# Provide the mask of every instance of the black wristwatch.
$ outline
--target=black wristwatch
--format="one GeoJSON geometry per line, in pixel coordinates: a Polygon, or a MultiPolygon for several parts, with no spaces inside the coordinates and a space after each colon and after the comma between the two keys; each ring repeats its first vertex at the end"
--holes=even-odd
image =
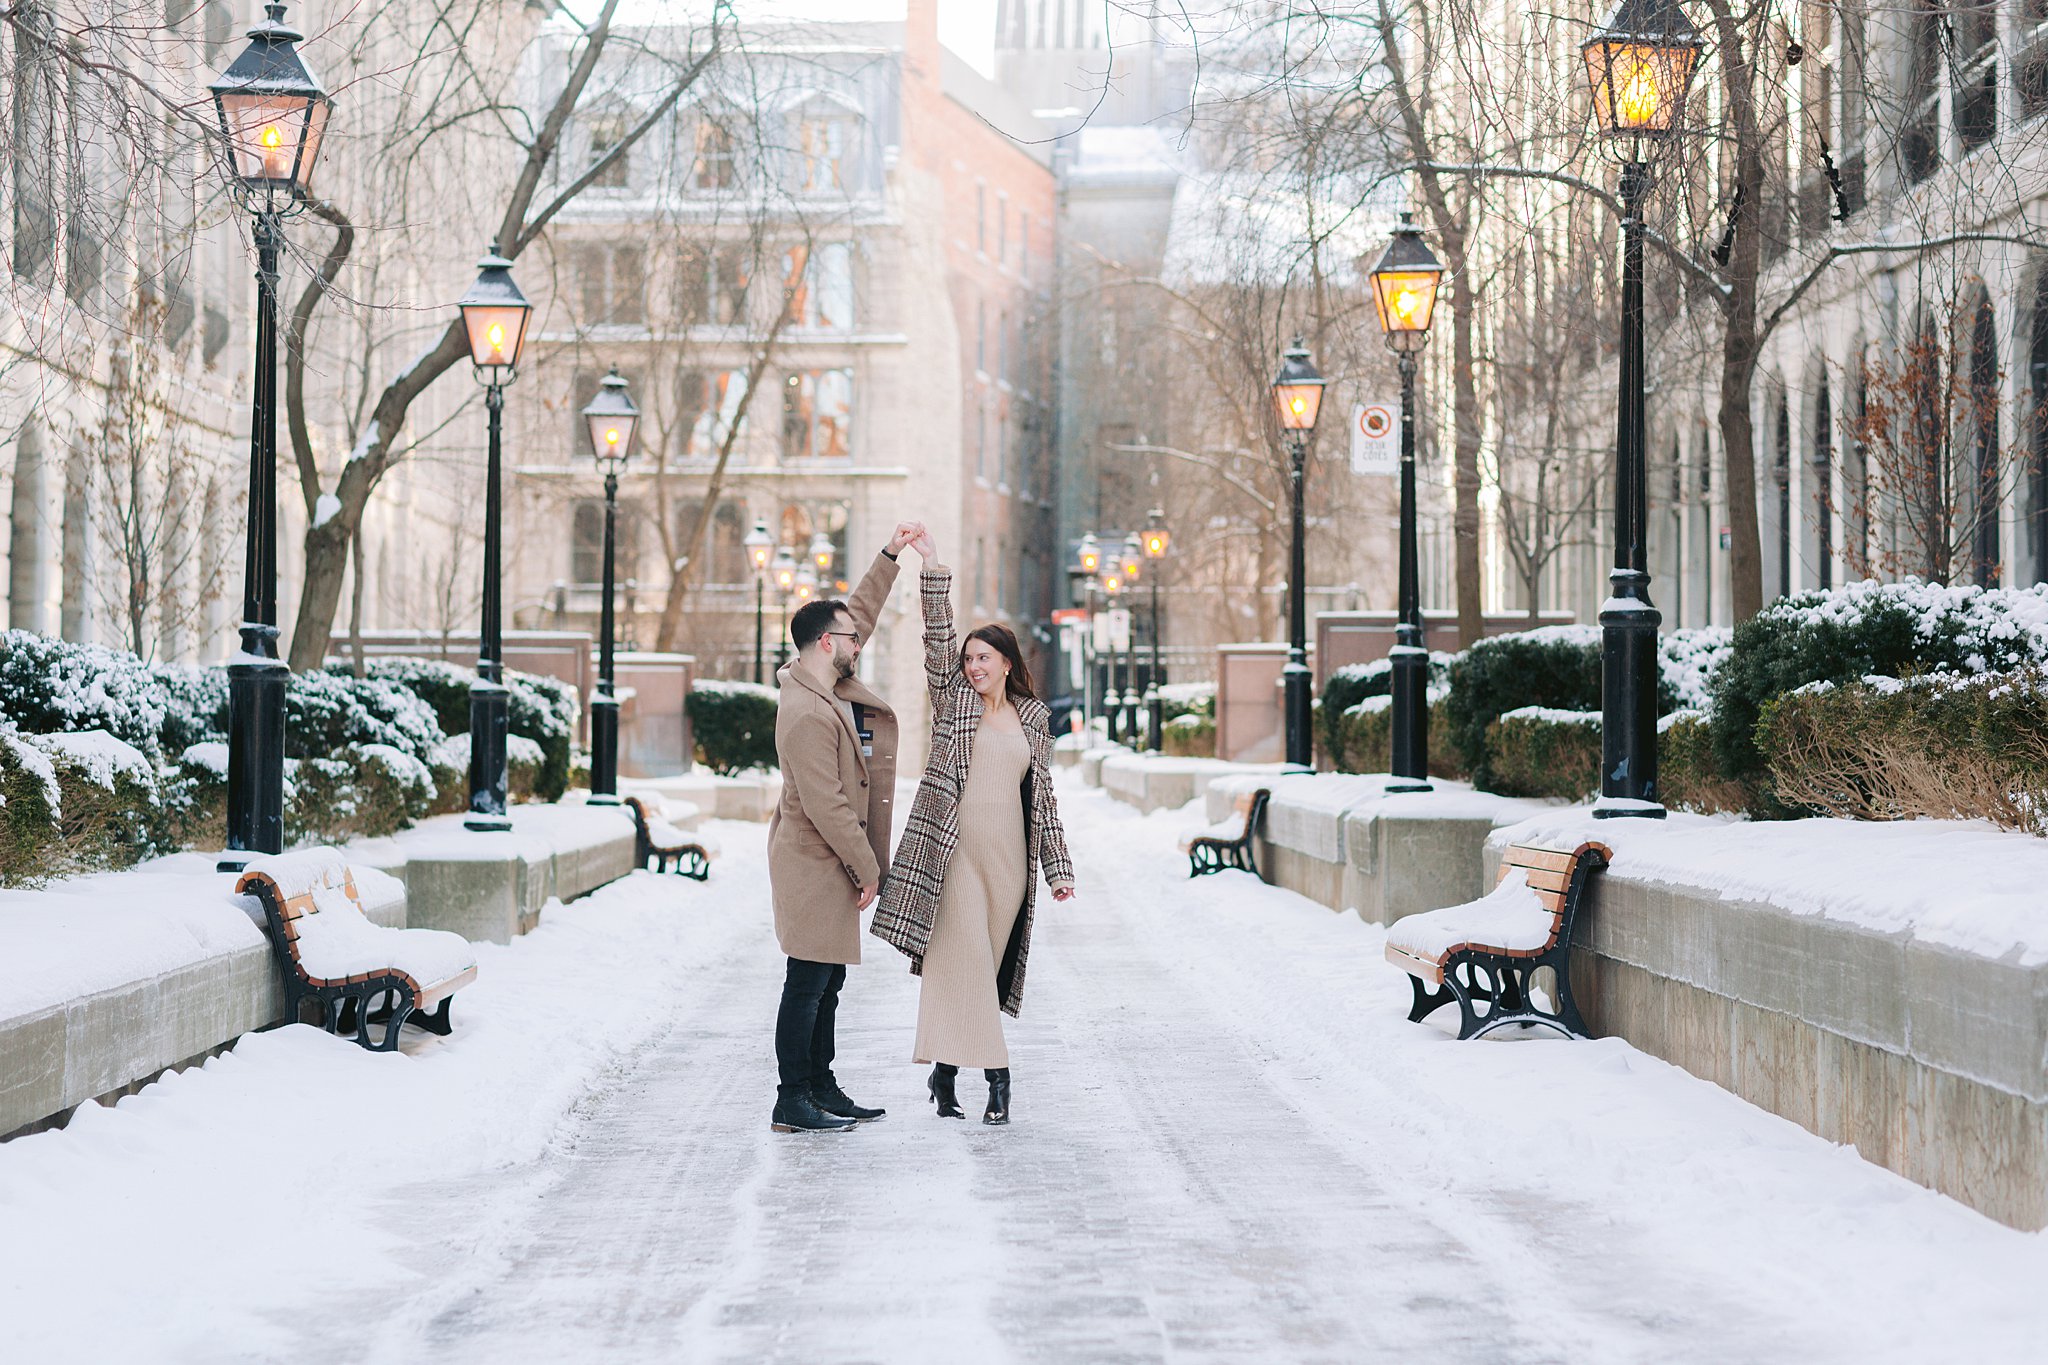
{"type": "Polygon", "coordinates": [[[892,552],[885,547],[881,553],[893,562],[898,561],[899,557],[899,552],[892,552]]]}

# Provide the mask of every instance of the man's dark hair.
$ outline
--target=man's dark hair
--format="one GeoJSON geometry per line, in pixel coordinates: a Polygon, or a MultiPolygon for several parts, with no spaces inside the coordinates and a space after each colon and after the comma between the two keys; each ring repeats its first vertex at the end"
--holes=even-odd
{"type": "Polygon", "coordinates": [[[846,610],[846,604],[840,599],[819,599],[810,602],[799,608],[790,620],[790,631],[793,642],[798,649],[808,648],[830,630],[839,613],[846,610]]]}

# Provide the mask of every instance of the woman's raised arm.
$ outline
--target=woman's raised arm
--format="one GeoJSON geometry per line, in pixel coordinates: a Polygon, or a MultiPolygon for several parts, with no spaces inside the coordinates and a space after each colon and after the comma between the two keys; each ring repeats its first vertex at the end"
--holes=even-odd
{"type": "Polygon", "coordinates": [[[950,597],[952,578],[950,569],[928,558],[920,576],[921,599],[924,621],[924,643],[928,687],[935,699],[958,680],[961,669],[950,597]]]}

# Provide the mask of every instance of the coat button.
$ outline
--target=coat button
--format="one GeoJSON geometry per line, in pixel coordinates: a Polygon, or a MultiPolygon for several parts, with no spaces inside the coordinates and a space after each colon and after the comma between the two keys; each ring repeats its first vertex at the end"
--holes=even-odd
{"type": "Polygon", "coordinates": [[[866,788],[870,785],[867,779],[863,779],[860,784],[862,788],[866,788]]]}
{"type": "Polygon", "coordinates": [[[859,823],[860,828],[865,829],[867,826],[867,822],[864,820],[860,820],[859,823]]]}

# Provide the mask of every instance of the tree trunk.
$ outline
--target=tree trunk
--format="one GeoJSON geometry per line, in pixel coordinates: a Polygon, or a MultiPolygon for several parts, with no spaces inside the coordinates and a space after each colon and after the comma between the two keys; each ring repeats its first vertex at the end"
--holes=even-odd
{"type": "Polygon", "coordinates": [[[1726,117],[1734,134],[1735,182],[1731,188],[1733,211],[1744,215],[1735,227],[1727,269],[1718,419],[1724,450],[1726,496],[1731,537],[1730,596],[1733,623],[1739,624],[1762,610],[1763,592],[1751,392],[1762,339],[1758,336],[1757,293],[1761,269],[1765,166],[1753,67],[1744,51],[1741,29],[1726,0],[1710,0],[1723,74],[1726,117]]]}
{"type": "Polygon", "coordinates": [[[1470,648],[1483,634],[1479,452],[1481,444],[1480,400],[1473,374],[1473,318],[1481,300],[1461,262],[1453,299],[1455,496],[1454,534],[1456,601],[1460,648],[1470,648]]]}

